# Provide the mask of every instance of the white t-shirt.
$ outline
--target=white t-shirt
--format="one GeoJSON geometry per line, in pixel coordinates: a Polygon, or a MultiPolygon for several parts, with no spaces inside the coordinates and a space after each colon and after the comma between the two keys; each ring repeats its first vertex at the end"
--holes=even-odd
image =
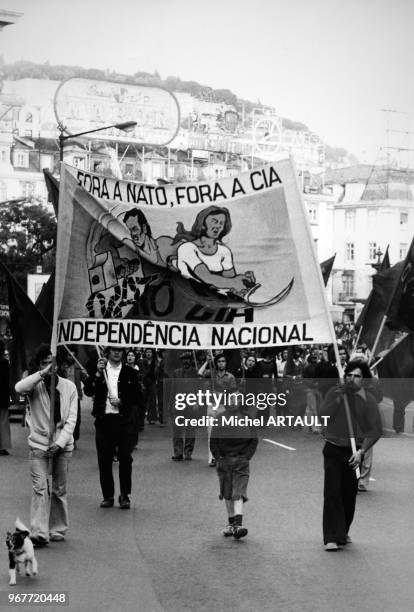
{"type": "Polygon", "coordinates": [[[121,362],[118,366],[112,366],[108,360],[106,367],[108,390],[108,394],[106,406],[105,410],[105,414],[119,414],[119,408],[112,405],[109,400],[109,397],[118,399],[118,381],[122,364],[121,362]]]}
{"type": "Polygon", "coordinates": [[[208,255],[201,252],[197,245],[193,242],[185,242],[177,249],[177,266],[182,275],[188,278],[193,278],[192,271],[201,263],[205,264],[210,272],[217,273],[234,269],[232,254],[229,248],[221,244],[217,244],[217,249],[214,254],[208,255]]]}

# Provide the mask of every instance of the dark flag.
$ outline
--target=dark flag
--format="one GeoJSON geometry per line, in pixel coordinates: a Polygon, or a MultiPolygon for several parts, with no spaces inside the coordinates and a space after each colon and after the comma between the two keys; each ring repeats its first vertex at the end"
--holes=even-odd
{"type": "Polygon", "coordinates": [[[385,394],[392,399],[394,403],[393,426],[396,431],[404,431],[404,415],[407,404],[414,399],[414,337],[411,333],[401,339],[394,344],[385,354],[380,362],[378,363],[377,368],[385,394]]]}
{"type": "Polygon", "coordinates": [[[326,286],[328,282],[332,270],[333,264],[336,256],[336,252],[332,257],[322,262],[320,265],[324,283],[325,287],[326,286]]]}
{"type": "Polygon", "coordinates": [[[11,360],[11,379],[13,384],[21,378],[23,371],[28,368],[30,361],[33,357],[38,346],[43,342],[50,343],[51,339],[51,327],[48,322],[39,311],[16,280],[13,275],[4,263],[0,261],[0,269],[2,269],[6,277],[8,292],[10,319],[10,324],[13,337],[11,360]]]}
{"type": "Polygon", "coordinates": [[[43,172],[48,193],[48,201],[52,203],[56,217],[58,217],[58,212],[59,190],[59,182],[52,174],[48,169],[43,169],[43,172]]]}
{"type": "Polygon", "coordinates": [[[46,283],[44,283],[40,293],[35,303],[36,307],[40,313],[52,327],[53,323],[54,294],[55,278],[55,271],[53,271],[46,283]]]}
{"type": "Polygon", "coordinates": [[[384,255],[383,259],[379,268],[379,271],[383,271],[389,269],[391,266],[389,256],[389,245],[387,245],[386,251],[384,255]]]}
{"type": "MultiPolygon", "coordinates": [[[[400,278],[403,263],[400,262],[390,268],[383,271],[379,271],[373,278],[373,288],[363,309],[357,321],[356,326],[357,330],[362,326],[362,330],[359,339],[359,344],[366,344],[368,348],[372,349],[381,327],[384,316],[388,313],[390,298],[393,294],[400,278]]],[[[376,353],[388,348],[395,338],[395,333],[384,327],[376,348],[376,353]]]]}
{"type": "MultiPolygon", "coordinates": [[[[373,298],[374,293],[374,289],[372,289],[357,320],[355,324],[355,327],[357,331],[363,326],[368,312],[370,307],[371,301],[373,298]]],[[[386,251],[382,261],[378,269],[378,272],[382,272],[390,268],[389,251],[389,245],[387,245],[386,251]]]]}
{"type": "Polygon", "coordinates": [[[414,240],[413,240],[407,255],[403,263],[403,267],[392,297],[388,311],[387,325],[390,329],[410,332],[414,332],[414,240]]]}

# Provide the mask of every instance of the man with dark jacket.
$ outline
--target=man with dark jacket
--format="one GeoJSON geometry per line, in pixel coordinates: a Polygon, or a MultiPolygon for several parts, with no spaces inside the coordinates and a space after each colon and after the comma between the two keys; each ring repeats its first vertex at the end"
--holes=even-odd
{"type": "Polygon", "coordinates": [[[138,381],[138,376],[135,370],[122,363],[123,349],[116,347],[108,347],[107,352],[107,359],[103,358],[97,359],[96,370],[91,372],[88,378],[84,383],[84,391],[85,395],[94,397],[92,414],[95,418],[96,442],[101,487],[103,495],[101,507],[108,508],[114,506],[114,482],[112,470],[113,459],[116,448],[119,464],[119,474],[120,488],[119,505],[121,509],[130,509],[130,503],[132,464],[132,453],[136,439],[136,424],[137,405],[142,399],[137,397],[138,381]]]}
{"type": "Polygon", "coordinates": [[[375,444],[382,434],[381,420],[377,402],[366,383],[371,381],[371,374],[368,364],[361,360],[353,360],[348,363],[345,369],[345,384],[329,389],[321,408],[321,415],[329,417],[324,435],[326,442],[323,450],[325,475],[324,484],[323,533],[326,551],[337,551],[340,546],[352,542],[348,533],[354,516],[358,484],[355,472],[355,468],[360,466],[365,453],[375,444]],[[345,405],[346,396],[357,450],[354,454],[351,447],[345,405]]]}

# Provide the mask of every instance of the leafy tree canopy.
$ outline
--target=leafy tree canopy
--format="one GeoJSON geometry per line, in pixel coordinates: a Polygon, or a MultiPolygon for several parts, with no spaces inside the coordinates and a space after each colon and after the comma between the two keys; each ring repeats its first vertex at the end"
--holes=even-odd
{"type": "MultiPolygon", "coordinates": [[[[0,256],[3,262],[7,265],[22,287],[26,287],[26,277],[28,273],[35,273],[37,265],[42,265],[43,273],[49,273],[53,270],[55,258],[56,236],[56,220],[53,213],[34,199],[30,201],[13,203],[0,203],[0,256]]],[[[4,277],[0,276],[0,303],[7,303],[7,290],[4,277]]]]}

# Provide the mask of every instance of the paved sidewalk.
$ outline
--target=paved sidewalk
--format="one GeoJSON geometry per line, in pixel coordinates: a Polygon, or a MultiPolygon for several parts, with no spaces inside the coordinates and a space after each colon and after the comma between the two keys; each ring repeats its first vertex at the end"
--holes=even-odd
{"type": "MultiPolygon", "coordinates": [[[[70,518],[71,524],[66,542],[51,543],[43,549],[37,549],[36,554],[39,564],[39,575],[35,578],[20,576],[16,587],[8,587],[7,562],[7,549],[2,545],[0,581],[0,593],[4,597],[2,592],[65,591],[69,596],[70,606],[63,609],[72,611],[99,610],[113,611],[120,610],[139,612],[162,612],[156,597],[135,536],[136,508],[132,505],[131,511],[122,511],[118,507],[108,510],[98,508],[101,498],[89,400],[83,403],[81,437],[78,450],[74,451],[69,470],[68,485],[70,518]]],[[[11,424],[13,448],[9,457],[0,457],[0,486],[1,498],[0,533],[4,542],[7,530],[13,530],[16,515],[29,527],[31,485],[27,455],[26,430],[17,422],[11,424]]],[[[47,606],[47,610],[61,609],[47,606]]]]}

